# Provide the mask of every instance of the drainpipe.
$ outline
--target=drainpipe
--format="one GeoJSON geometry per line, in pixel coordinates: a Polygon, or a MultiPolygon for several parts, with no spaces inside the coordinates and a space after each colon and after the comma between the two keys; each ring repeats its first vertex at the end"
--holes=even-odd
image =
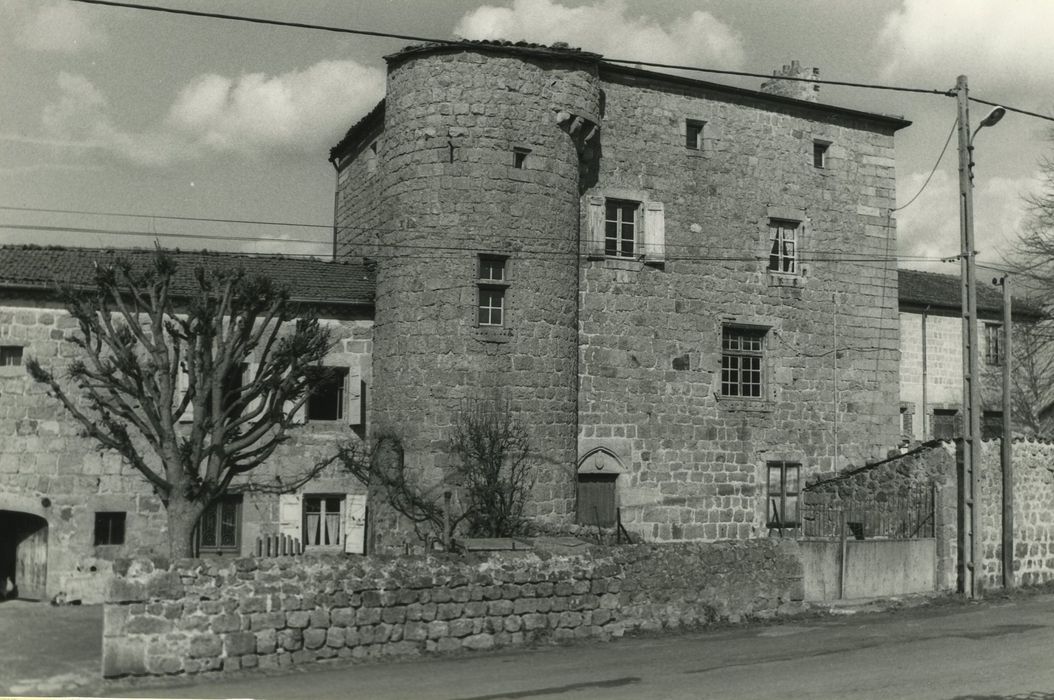
{"type": "Polygon", "coordinates": [[[922,324],[921,328],[922,336],[921,341],[922,363],[922,393],[921,416],[921,439],[926,440],[929,436],[927,423],[928,409],[928,397],[927,393],[928,377],[928,353],[927,328],[928,312],[931,306],[927,305],[923,311],[922,316],[922,324]]]}

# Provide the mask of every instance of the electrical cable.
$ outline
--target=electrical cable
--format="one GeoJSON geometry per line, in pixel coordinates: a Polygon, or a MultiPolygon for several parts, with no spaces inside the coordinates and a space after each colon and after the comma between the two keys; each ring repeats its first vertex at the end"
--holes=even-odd
{"type": "Polygon", "coordinates": [[[921,194],[930,182],[941,162],[946,152],[958,124],[958,120],[954,120],[945,143],[936,162],[919,190],[908,202],[901,206],[891,209],[890,213],[902,210],[912,204],[921,194]]]}

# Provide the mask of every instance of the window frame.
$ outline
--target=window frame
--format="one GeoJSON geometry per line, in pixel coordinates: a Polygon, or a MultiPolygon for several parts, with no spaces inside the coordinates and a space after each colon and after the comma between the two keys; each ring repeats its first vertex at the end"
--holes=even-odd
{"type": "Polygon", "coordinates": [[[768,327],[733,324],[721,324],[721,367],[719,396],[723,399],[762,401],[766,398],[766,356],[768,327]],[[757,382],[743,382],[743,372],[756,373],[757,382]],[[742,347],[744,340],[757,341],[757,347],[742,347]],[[743,394],[743,386],[756,387],[756,393],[743,394]],[[749,359],[754,366],[744,368],[743,361],[749,359]],[[732,339],[738,341],[739,347],[730,347],[732,339]],[[736,387],[736,393],[729,393],[729,387],[736,387]],[[736,360],[735,367],[729,365],[732,359],[736,360]],[[735,334],[734,338],[729,336],[735,334]]]}
{"type": "Polygon", "coordinates": [[[500,328],[508,326],[507,292],[510,285],[509,277],[510,257],[488,253],[477,254],[476,265],[476,284],[475,325],[480,328],[500,328]],[[484,321],[484,310],[486,310],[486,321],[484,321]],[[495,313],[498,319],[495,323],[495,313]],[[494,274],[495,269],[498,274],[494,274]]]}
{"type": "Polygon", "coordinates": [[[345,521],[345,513],[347,506],[347,495],[340,493],[312,493],[302,495],[301,508],[301,527],[302,545],[305,551],[309,548],[316,551],[323,550],[343,551],[347,535],[345,521]],[[308,511],[309,502],[319,501],[319,536],[322,532],[321,528],[326,522],[326,517],[333,514],[326,509],[327,501],[336,500],[339,504],[336,512],[337,520],[337,541],[325,544],[309,542],[308,511]]]}
{"type": "Polygon", "coordinates": [[[643,202],[635,200],[612,197],[604,197],[604,257],[609,258],[627,260],[637,260],[641,255],[641,250],[643,242],[643,202]],[[630,250],[627,254],[624,250],[627,239],[624,237],[626,225],[631,226],[630,250]],[[623,218],[623,214],[632,208],[633,222],[628,222],[623,218]],[[615,236],[611,235],[609,228],[610,223],[615,225],[615,236]],[[615,211],[615,217],[611,218],[612,207],[615,211]]]}
{"type": "Polygon", "coordinates": [[[799,220],[771,217],[768,224],[768,243],[769,251],[767,255],[768,261],[766,267],[768,273],[784,277],[800,277],[802,272],[801,259],[801,249],[803,222],[799,220]],[[791,247],[789,255],[786,249],[788,242],[791,247]],[[784,269],[789,260],[791,269],[784,269]]]}
{"type": "Polygon", "coordinates": [[[985,321],[983,324],[983,330],[985,341],[985,364],[992,366],[1001,366],[1005,360],[1004,354],[1003,329],[1003,322],[985,321]]]}
{"type": "Polygon", "coordinates": [[[694,151],[702,151],[704,148],[704,137],[706,122],[701,120],[685,118],[685,141],[684,145],[686,149],[694,151]]]}
{"type": "Polygon", "coordinates": [[[512,167],[516,169],[526,169],[526,160],[533,150],[525,147],[513,147],[513,160],[512,167]]]}
{"type": "Polygon", "coordinates": [[[337,423],[345,421],[346,417],[349,392],[349,377],[351,376],[350,367],[344,366],[332,366],[326,365],[321,367],[309,368],[313,371],[331,373],[334,377],[334,382],[316,386],[309,395],[304,405],[305,422],[312,423],[337,423]],[[313,407],[321,394],[320,390],[330,386],[336,386],[336,416],[331,418],[313,417],[313,407]]]}
{"type": "Polygon", "coordinates": [[[812,163],[814,168],[818,170],[829,170],[829,153],[831,142],[820,139],[814,139],[813,144],[812,163]]]}
{"type": "Polygon", "coordinates": [[[936,407],[932,409],[930,417],[930,428],[933,440],[953,440],[961,435],[961,428],[962,416],[961,411],[957,408],[944,408],[936,407]],[[938,427],[943,428],[950,418],[951,434],[946,436],[938,435],[938,427]]]}
{"type": "Polygon", "coordinates": [[[93,546],[121,546],[125,544],[127,532],[127,511],[94,511],[93,546]],[[120,525],[116,529],[115,525],[120,525]]]}
{"type": "Polygon", "coordinates": [[[779,461],[766,461],[766,526],[770,529],[778,529],[781,534],[786,530],[797,531],[801,526],[801,495],[802,491],[801,480],[801,462],[779,461]],[[772,476],[774,472],[779,472],[779,482],[778,503],[774,502],[772,490],[773,484],[772,476]],[[788,510],[787,505],[792,499],[795,518],[791,520],[787,519],[788,510]],[[788,475],[792,471],[794,475],[793,482],[794,490],[788,489],[788,475]]]}
{"type": "Polygon", "coordinates": [[[0,367],[19,367],[23,365],[25,348],[21,345],[0,345],[0,367]],[[13,358],[15,361],[9,361],[13,358]]]}
{"type": "Polygon", "coordinates": [[[240,554],[242,541],[242,525],[243,497],[239,494],[225,494],[210,505],[200,517],[196,525],[194,539],[196,551],[200,554],[240,554]],[[222,544],[223,535],[224,517],[226,512],[233,512],[234,528],[234,544],[222,544]],[[208,522],[209,517],[213,518],[212,528],[214,537],[214,544],[203,544],[203,524],[208,522]]]}

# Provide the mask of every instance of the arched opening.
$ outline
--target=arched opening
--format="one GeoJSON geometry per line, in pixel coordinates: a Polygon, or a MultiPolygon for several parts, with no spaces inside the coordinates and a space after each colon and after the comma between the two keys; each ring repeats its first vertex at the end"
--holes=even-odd
{"type": "Polygon", "coordinates": [[[577,472],[576,519],[577,524],[605,527],[614,527],[617,521],[617,478],[625,470],[621,461],[616,453],[605,447],[597,447],[587,453],[580,459],[577,472]]]}
{"type": "Polygon", "coordinates": [[[15,597],[34,600],[46,600],[48,523],[44,518],[24,512],[0,510],[0,599],[15,597]]]}

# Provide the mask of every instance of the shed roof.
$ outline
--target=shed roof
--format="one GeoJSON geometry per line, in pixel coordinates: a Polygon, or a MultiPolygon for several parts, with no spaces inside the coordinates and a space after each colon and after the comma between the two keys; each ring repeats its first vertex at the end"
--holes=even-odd
{"type": "MultiPolygon", "coordinates": [[[[961,281],[958,276],[900,268],[898,272],[899,280],[898,294],[900,307],[923,309],[929,307],[936,310],[961,313],[961,281]]],[[[1002,313],[1002,292],[992,284],[977,284],[977,305],[979,314],[999,317],[1002,313]]],[[[1012,304],[1013,320],[1034,321],[1046,318],[1047,314],[1039,307],[1028,300],[1014,298],[1012,304]]]]}

